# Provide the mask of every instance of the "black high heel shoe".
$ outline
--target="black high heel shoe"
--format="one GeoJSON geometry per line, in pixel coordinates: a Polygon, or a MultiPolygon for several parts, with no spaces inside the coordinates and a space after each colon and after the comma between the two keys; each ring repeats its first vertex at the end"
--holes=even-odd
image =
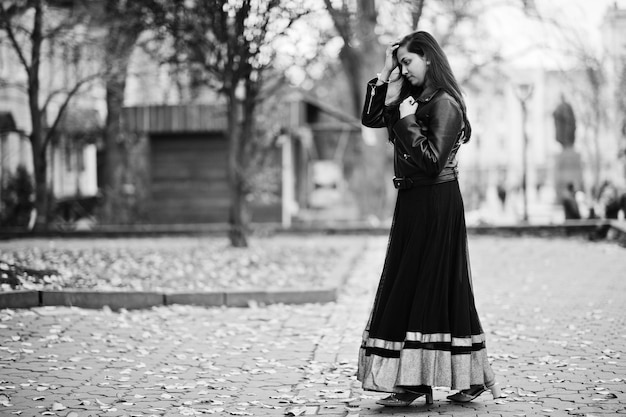
{"type": "Polygon", "coordinates": [[[462,403],[466,403],[472,401],[486,391],[490,390],[494,399],[499,398],[501,395],[499,386],[497,382],[493,381],[484,385],[476,385],[471,387],[470,389],[462,390],[454,394],[446,397],[452,401],[462,403]]]}
{"type": "Polygon", "coordinates": [[[385,398],[378,400],[376,404],[385,406],[390,407],[404,407],[408,406],[419,397],[425,396],[426,404],[433,404],[433,398],[432,387],[426,392],[422,393],[418,392],[413,392],[409,391],[402,393],[393,393],[389,396],[385,398]]]}

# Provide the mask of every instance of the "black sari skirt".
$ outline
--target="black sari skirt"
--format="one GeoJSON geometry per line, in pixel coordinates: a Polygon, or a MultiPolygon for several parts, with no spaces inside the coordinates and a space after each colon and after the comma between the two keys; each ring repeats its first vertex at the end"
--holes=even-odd
{"type": "Polygon", "coordinates": [[[365,390],[385,392],[403,392],[405,387],[427,386],[466,389],[473,385],[491,383],[495,377],[488,362],[484,335],[476,309],[472,288],[463,202],[457,181],[399,190],[393,220],[385,262],[371,314],[364,333],[360,350],[357,376],[365,390]]]}

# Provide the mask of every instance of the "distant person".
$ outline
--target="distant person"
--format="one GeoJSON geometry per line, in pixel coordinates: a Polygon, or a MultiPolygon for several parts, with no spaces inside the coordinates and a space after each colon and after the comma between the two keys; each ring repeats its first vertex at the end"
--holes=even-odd
{"type": "Polygon", "coordinates": [[[620,210],[624,210],[626,215],[626,193],[620,193],[617,187],[612,183],[607,181],[601,188],[599,200],[603,207],[604,214],[604,218],[609,219],[618,219],[620,210]]]}
{"type": "MultiPolygon", "coordinates": [[[[609,220],[615,220],[619,219],[619,214],[621,210],[626,217],[626,192],[620,193],[617,187],[609,181],[605,181],[600,188],[598,202],[604,219],[609,220]]],[[[606,238],[611,228],[610,224],[606,222],[599,225],[590,237],[594,240],[606,238]]]]}
{"type": "Polygon", "coordinates": [[[386,257],[376,297],[360,348],[357,378],[365,390],[391,393],[376,403],[391,407],[406,406],[424,395],[427,403],[432,403],[432,386],[447,386],[461,391],[447,397],[454,402],[470,402],[489,388],[495,398],[500,395],[495,375],[490,366],[485,345],[486,340],[477,312],[472,288],[463,202],[459,187],[456,154],[461,145],[469,140],[471,133],[463,97],[445,54],[435,39],[427,32],[419,31],[408,35],[387,49],[385,62],[380,75],[368,83],[362,117],[363,125],[375,128],[386,127],[394,149],[394,186],[398,189],[396,204],[386,257]],[[389,84],[397,81],[402,85],[392,101],[386,102],[389,84]]]}
{"type": "Polygon", "coordinates": [[[573,184],[569,182],[563,195],[561,200],[566,220],[581,219],[581,215],[576,197],[576,192],[573,184]]]}
{"type": "Polygon", "coordinates": [[[506,205],[507,191],[505,186],[502,182],[498,182],[496,189],[498,198],[500,202],[502,210],[505,210],[506,205]]]}
{"type": "Polygon", "coordinates": [[[577,190],[574,194],[578,209],[579,214],[581,219],[584,218],[589,218],[590,211],[592,204],[590,204],[589,199],[586,194],[583,190],[577,190]]]}

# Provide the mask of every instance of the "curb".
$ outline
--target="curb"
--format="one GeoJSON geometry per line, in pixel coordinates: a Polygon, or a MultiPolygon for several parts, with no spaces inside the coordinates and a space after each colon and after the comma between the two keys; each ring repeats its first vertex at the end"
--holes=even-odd
{"type": "Polygon", "coordinates": [[[563,236],[561,237],[582,236],[588,236],[600,227],[611,223],[604,220],[567,220],[562,223],[554,224],[530,224],[494,225],[467,226],[468,234],[483,235],[497,235],[550,237],[563,236]]]}
{"type": "Polygon", "coordinates": [[[219,292],[205,292],[203,293],[168,293],[164,294],[163,305],[172,305],[176,304],[212,307],[222,306],[226,305],[226,294],[219,292]]]}
{"type": "Polygon", "coordinates": [[[226,294],[226,301],[225,305],[229,307],[247,307],[253,301],[262,304],[278,304],[276,303],[291,304],[322,303],[334,302],[337,298],[337,288],[330,288],[326,289],[314,289],[306,291],[290,290],[284,290],[261,292],[257,292],[237,291],[226,294]]]}
{"type": "Polygon", "coordinates": [[[0,292],[0,309],[11,308],[13,309],[18,308],[29,308],[41,306],[41,291],[23,290],[15,290],[17,291],[5,292],[0,292]]]}
{"type": "Polygon", "coordinates": [[[365,240],[360,244],[349,248],[332,271],[321,288],[282,289],[245,289],[232,291],[168,293],[145,291],[132,291],[56,290],[21,290],[0,292],[0,309],[17,309],[50,306],[62,306],[98,309],[106,307],[116,311],[122,309],[145,309],[153,307],[178,304],[211,307],[248,307],[252,305],[323,303],[335,302],[341,287],[347,279],[348,275],[367,244],[365,240]]]}
{"type": "Polygon", "coordinates": [[[61,291],[41,291],[41,301],[40,306],[71,306],[83,308],[98,309],[107,306],[113,310],[118,310],[123,308],[130,309],[136,309],[147,308],[163,304],[164,298],[163,294],[152,292],[126,292],[116,291],[108,292],[92,291],[70,290],[63,290],[61,291]]]}
{"type": "MultiPolygon", "coordinates": [[[[43,238],[113,238],[136,237],[193,236],[223,236],[227,235],[229,228],[228,224],[220,223],[185,225],[180,224],[162,225],[102,225],[90,230],[63,230],[29,231],[5,229],[0,229],[0,240],[43,238]]],[[[584,220],[568,220],[561,223],[532,224],[524,223],[518,223],[495,225],[488,224],[480,225],[467,225],[468,234],[556,235],[565,235],[586,234],[603,225],[612,225],[618,222],[602,219],[584,220]]],[[[278,234],[295,235],[299,236],[312,234],[335,235],[388,235],[391,224],[374,226],[366,222],[334,222],[330,221],[310,224],[295,224],[289,228],[285,228],[278,224],[273,223],[252,225],[252,234],[267,235],[278,234]]]]}

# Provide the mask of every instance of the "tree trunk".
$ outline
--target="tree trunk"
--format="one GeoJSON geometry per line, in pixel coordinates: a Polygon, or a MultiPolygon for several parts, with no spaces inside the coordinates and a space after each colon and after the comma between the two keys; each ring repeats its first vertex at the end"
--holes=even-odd
{"type": "Polygon", "coordinates": [[[43,7],[39,0],[35,5],[35,11],[33,29],[31,37],[32,42],[31,59],[31,64],[28,76],[28,92],[29,106],[31,121],[31,129],[30,139],[32,151],[35,182],[36,189],[35,194],[35,205],[36,213],[35,230],[44,230],[48,228],[49,212],[49,196],[47,174],[46,142],[44,137],[43,120],[43,116],[42,111],[39,105],[39,95],[40,91],[39,76],[41,45],[43,38],[42,30],[43,24],[43,7]]]}
{"type": "Polygon", "coordinates": [[[34,172],[35,192],[35,202],[36,218],[34,230],[39,231],[47,229],[49,220],[49,196],[47,170],[47,163],[46,152],[41,143],[41,139],[39,139],[37,134],[33,133],[30,137],[32,146],[32,152],[34,172]]]}
{"type": "MultiPolygon", "coordinates": [[[[346,44],[340,54],[342,65],[349,81],[351,96],[353,100],[353,114],[360,119],[367,81],[376,76],[377,72],[381,70],[384,63],[384,54],[385,46],[380,44],[379,39],[376,33],[377,17],[376,1],[372,0],[357,0],[357,16],[354,36],[358,38],[358,49],[346,44]]],[[[355,195],[358,201],[362,216],[381,218],[387,215],[387,183],[391,174],[389,159],[385,157],[387,153],[386,134],[376,134],[379,139],[376,143],[367,146],[360,142],[358,148],[360,152],[362,161],[355,170],[350,187],[356,190],[355,195]]]]}
{"type": "Polygon", "coordinates": [[[346,45],[342,49],[339,56],[349,85],[351,100],[352,101],[351,112],[354,116],[360,118],[363,103],[362,103],[364,95],[363,92],[365,87],[363,70],[362,66],[363,62],[360,51],[357,50],[350,46],[346,45]]]}
{"type": "Polygon", "coordinates": [[[233,247],[248,247],[247,234],[247,226],[244,183],[243,182],[241,159],[242,153],[242,140],[241,136],[242,130],[240,126],[239,108],[235,94],[235,87],[229,92],[228,99],[228,139],[229,143],[228,172],[230,196],[229,221],[229,239],[233,247]]]}
{"type": "Polygon", "coordinates": [[[106,94],[107,114],[104,132],[105,149],[104,154],[104,194],[105,200],[103,220],[107,223],[120,222],[124,217],[125,208],[124,199],[122,192],[122,188],[124,176],[124,167],[121,165],[122,161],[123,145],[119,140],[121,132],[121,116],[124,97],[125,81],[125,77],[114,76],[106,82],[106,94]]]}
{"type": "Polygon", "coordinates": [[[127,197],[122,189],[127,170],[125,154],[128,151],[122,138],[123,131],[122,122],[122,111],[124,100],[127,73],[131,55],[135,44],[141,32],[141,28],[133,27],[125,29],[116,27],[120,24],[114,15],[109,18],[114,22],[111,27],[106,46],[106,63],[109,67],[108,75],[106,81],[106,94],[107,114],[104,135],[105,148],[104,155],[104,204],[103,221],[107,223],[127,223],[131,221],[130,210],[126,203],[127,197]]]}
{"type": "Polygon", "coordinates": [[[353,96],[358,98],[356,105],[357,112],[355,115],[359,118],[362,109],[365,85],[383,66],[385,46],[380,43],[376,30],[378,13],[377,12],[375,0],[358,0],[356,35],[359,40],[358,59],[356,59],[359,69],[355,74],[359,84],[354,86],[358,92],[353,93],[353,96]]]}
{"type": "Polygon", "coordinates": [[[420,22],[423,11],[423,8],[425,0],[416,0],[413,5],[413,10],[411,14],[412,16],[413,30],[418,30],[419,20],[420,22]]]}

